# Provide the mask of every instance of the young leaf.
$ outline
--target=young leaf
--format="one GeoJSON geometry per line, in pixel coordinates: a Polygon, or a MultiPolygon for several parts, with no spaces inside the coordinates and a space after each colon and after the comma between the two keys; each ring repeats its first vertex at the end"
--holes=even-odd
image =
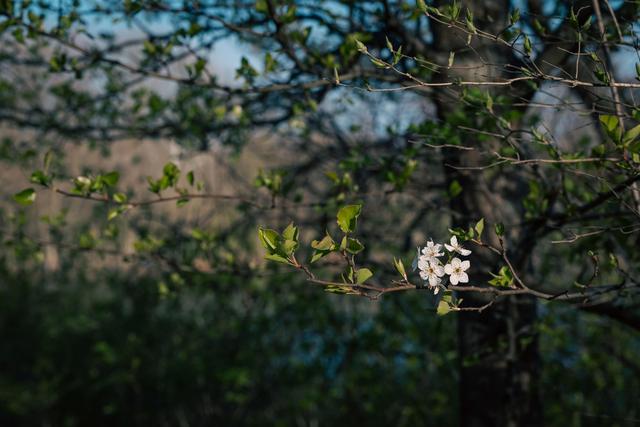
{"type": "Polygon", "coordinates": [[[35,201],[36,197],[36,191],[32,188],[27,188],[13,195],[13,199],[17,202],[22,205],[30,205],[35,201]]]}
{"type": "Polygon", "coordinates": [[[353,254],[356,254],[364,250],[364,246],[359,240],[352,238],[348,238],[346,244],[346,251],[353,254]]]}
{"type": "Polygon", "coordinates": [[[116,218],[122,213],[122,209],[120,208],[112,208],[114,209],[109,209],[109,213],[107,215],[107,221],[111,221],[111,220],[116,218]]]}
{"type": "Polygon", "coordinates": [[[285,239],[282,243],[281,247],[285,254],[289,256],[291,256],[295,251],[298,247],[298,242],[293,240],[285,239]]]}
{"type": "Polygon", "coordinates": [[[313,263],[327,255],[336,249],[336,244],[331,237],[327,234],[321,241],[316,240],[312,241],[311,246],[314,250],[312,257],[310,262],[313,263]]]}
{"type": "Polygon", "coordinates": [[[265,255],[265,259],[282,263],[289,264],[289,262],[287,259],[280,255],[273,253],[274,254],[269,254],[265,255]]]}
{"type": "Polygon", "coordinates": [[[626,144],[633,142],[640,134],[640,125],[637,125],[624,133],[623,139],[623,143],[626,144]]]}
{"type": "Polygon", "coordinates": [[[622,135],[622,130],[619,125],[619,121],[618,117],[611,115],[602,115],[598,117],[605,131],[610,138],[617,143],[621,141],[622,135]]]}
{"type": "Polygon", "coordinates": [[[274,230],[270,229],[265,229],[259,228],[259,236],[264,248],[271,253],[276,250],[280,237],[278,233],[274,230]]]}
{"type": "Polygon", "coordinates": [[[520,18],[520,11],[517,7],[512,13],[510,16],[510,26],[512,26],[519,22],[520,18]]]}
{"type": "Polygon", "coordinates": [[[438,315],[443,316],[447,314],[452,311],[451,307],[449,303],[443,299],[438,303],[437,312],[438,315]]]}
{"type": "Polygon", "coordinates": [[[38,184],[47,187],[51,181],[51,178],[45,174],[42,170],[38,170],[33,172],[30,178],[30,181],[35,184],[38,184]]]}
{"type": "Polygon", "coordinates": [[[355,42],[357,50],[362,53],[366,53],[367,51],[367,47],[360,41],[356,39],[355,42]]]}
{"type": "Polygon", "coordinates": [[[484,229],[484,218],[482,218],[476,223],[475,228],[475,230],[478,238],[481,238],[481,235],[484,229]]]}
{"type": "Polygon", "coordinates": [[[356,283],[360,284],[364,283],[370,278],[374,275],[373,274],[369,269],[365,268],[362,268],[356,271],[356,283]]]}
{"type": "Polygon", "coordinates": [[[523,45],[525,53],[528,56],[530,56],[532,52],[532,46],[531,41],[525,34],[524,36],[524,43],[523,45]]]}
{"type": "Polygon", "coordinates": [[[292,221],[284,230],[282,233],[282,237],[285,239],[294,241],[298,242],[298,229],[294,224],[292,221]]]}
{"type": "Polygon", "coordinates": [[[113,186],[117,185],[120,176],[119,172],[115,171],[113,171],[106,174],[102,175],[102,179],[108,186],[113,187],[113,186]]]}
{"type": "Polygon", "coordinates": [[[115,193],[113,196],[113,200],[117,203],[122,204],[126,202],[127,201],[127,197],[126,194],[122,193],[115,193]]]}
{"type": "Polygon", "coordinates": [[[317,240],[312,241],[311,246],[313,248],[317,250],[326,251],[330,251],[334,249],[335,243],[331,237],[327,234],[323,239],[319,241],[317,240]]]}
{"type": "Polygon", "coordinates": [[[408,280],[405,268],[403,263],[401,259],[396,259],[394,256],[394,264],[396,269],[404,279],[404,280],[408,280]]]}
{"type": "Polygon", "coordinates": [[[449,55],[448,62],[448,68],[451,68],[453,66],[455,57],[455,52],[453,51],[451,51],[449,55]]]}
{"type": "Polygon", "coordinates": [[[360,214],[362,205],[347,205],[342,208],[338,211],[337,218],[337,222],[341,230],[345,233],[349,233],[355,231],[356,226],[357,218],[360,214]]]}
{"type": "Polygon", "coordinates": [[[462,186],[461,185],[458,180],[455,180],[450,183],[448,192],[450,197],[453,198],[457,197],[463,190],[462,186]]]}

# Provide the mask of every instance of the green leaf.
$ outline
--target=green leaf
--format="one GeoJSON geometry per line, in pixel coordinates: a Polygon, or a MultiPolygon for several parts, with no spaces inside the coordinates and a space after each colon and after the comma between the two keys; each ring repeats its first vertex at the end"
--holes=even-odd
{"type": "Polygon", "coordinates": [[[282,243],[281,247],[285,254],[289,256],[291,256],[295,251],[298,247],[298,242],[293,240],[285,239],[282,243]]]}
{"type": "Polygon", "coordinates": [[[189,171],[186,176],[187,181],[190,186],[193,186],[194,184],[194,173],[193,171],[189,171]]]}
{"type": "Polygon", "coordinates": [[[337,218],[337,222],[341,230],[345,233],[354,232],[356,227],[357,218],[360,214],[362,205],[349,205],[345,206],[338,211],[337,218]]]}
{"type": "Polygon", "coordinates": [[[403,263],[401,259],[396,259],[394,256],[394,264],[396,269],[405,280],[407,280],[407,276],[405,268],[403,263]]]}
{"type": "Polygon", "coordinates": [[[498,287],[511,287],[514,280],[513,275],[511,271],[507,266],[503,266],[497,274],[490,273],[493,278],[487,282],[489,284],[498,287]]]}
{"type": "Polygon", "coordinates": [[[623,138],[623,142],[624,144],[628,144],[634,141],[640,134],[640,125],[638,125],[625,132],[623,138]]]}
{"type": "Polygon", "coordinates": [[[337,249],[337,246],[333,239],[327,234],[321,241],[315,240],[311,242],[311,247],[315,249],[312,255],[310,263],[314,263],[315,262],[337,249]]]}
{"type": "Polygon", "coordinates": [[[605,131],[610,138],[617,143],[621,141],[622,135],[622,131],[619,125],[619,120],[617,116],[611,115],[601,115],[599,118],[602,125],[605,131]]]}
{"type": "Polygon", "coordinates": [[[362,268],[356,271],[356,283],[360,284],[364,283],[370,278],[374,275],[373,274],[369,269],[365,268],[362,268]]]}
{"type": "Polygon", "coordinates": [[[264,248],[271,253],[276,250],[280,237],[278,233],[274,230],[270,229],[265,229],[259,228],[259,236],[264,248]]]}
{"type": "Polygon", "coordinates": [[[104,183],[111,187],[116,186],[119,180],[120,175],[118,171],[113,171],[106,174],[102,175],[102,179],[104,183]]]}
{"type": "Polygon", "coordinates": [[[290,262],[284,257],[280,255],[276,254],[266,254],[264,258],[268,260],[274,261],[287,264],[290,264],[290,262]]]}
{"type": "Polygon", "coordinates": [[[114,219],[120,215],[124,210],[123,207],[117,207],[109,210],[107,218],[108,221],[110,221],[114,219]]]}
{"type": "Polygon", "coordinates": [[[476,223],[475,227],[474,227],[477,234],[478,238],[481,238],[481,235],[484,229],[484,218],[482,218],[476,223]]]}
{"type": "Polygon", "coordinates": [[[458,180],[455,180],[450,183],[448,192],[450,197],[453,198],[457,197],[463,190],[462,186],[461,185],[458,180]]]}
{"type": "Polygon", "coordinates": [[[127,197],[126,194],[122,193],[115,193],[113,196],[113,200],[117,203],[122,204],[126,202],[127,201],[127,197]]]}
{"type": "Polygon", "coordinates": [[[176,205],[177,207],[181,207],[187,204],[190,200],[189,198],[183,197],[185,198],[181,198],[176,201],[176,205]]]}
{"type": "Polygon", "coordinates": [[[35,184],[38,184],[47,187],[51,181],[51,178],[45,174],[42,170],[38,170],[33,172],[30,178],[30,181],[35,184]]]}
{"type": "Polygon", "coordinates": [[[494,225],[495,232],[497,236],[503,236],[505,231],[505,229],[504,225],[500,222],[494,225]]]}
{"type": "Polygon", "coordinates": [[[351,286],[330,285],[324,288],[325,292],[340,294],[344,294],[351,295],[358,294],[351,286]]]}
{"type": "Polygon", "coordinates": [[[531,40],[527,37],[529,36],[524,35],[524,43],[523,45],[525,53],[528,56],[530,56],[532,52],[532,47],[531,40]]]}
{"type": "Polygon", "coordinates": [[[284,230],[282,233],[282,237],[285,239],[294,241],[298,242],[298,229],[294,224],[292,221],[284,230]]]}
{"type": "Polygon", "coordinates": [[[467,8],[466,15],[465,19],[466,25],[470,32],[477,34],[477,30],[473,22],[473,14],[471,10],[467,8]]]}
{"type": "Polygon", "coordinates": [[[344,236],[341,241],[341,243],[339,249],[341,251],[345,251],[347,247],[347,236],[344,236]]]}
{"type": "Polygon", "coordinates": [[[50,150],[46,152],[46,153],[43,160],[43,164],[44,172],[46,173],[48,172],[50,167],[53,160],[54,155],[52,151],[50,150]]]}
{"type": "Polygon", "coordinates": [[[161,179],[162,182],[161,187],[165,189],[176,184],[179,178],[180,174],[180,170],[177,165],[169,161],[163,168],[163,176],[161,179]]]}
{"type": "Polygon", "coordinates": [[[599,116],[600,121],[604,127],[608,132],[610,132],[614,131],[617,127],[619,123],[619,121],[618,117],[611,115],[603,115],[599,116]]]}
{"type": "Polygon", "coordinates": [[[314,263],[317,261],[332,252],[330,251],[321,251],[315,250],[317,251],[314,251],[311,258],[310,263],[314,263]]]}
{"type": "Polygon", "coordinates": [[[594,70],[594,74],[598,80],[600,80],[603,84],[607,85],[610,83],[610,79],[608,74],[600,66],[596,66],[594,70]]]}
{"type": "Polygon", "coordinates": [[[256,11],[262,13],[267,13],[269,9],[268,10],[268,5],[267,0],[257,0],[256,3],[256,11]]]}
{"type": "Polygon", "coordinates": [[[367,47],[360,41],[356,39],[355,42],[357,50],[362,53],[366,53],[367,51],[367,47]]]}
{"type": "Polygon", "coordinates": [[[358,240],[354,238],[348,238],[347,241],[346,248],[347,252],[354,254],[356,254],[364,250],[364,245],[358,240]]]}
{"type": "Polygon", "coordinates": [[[327,234],[323,239],[319,241],[317,240],[312,241],[311,246],[313,248],[317,250],[326,251],[330,251],[335,249],[335,243],[333,239],[327,234]]]}
{"type": "Polygon", "coordinates": [[[443,316],[447,314],[452,311],[450,303],[446,301],[443,299],[438,303],[437,312],[438,315],[443,316]]]}
{"type": "Polygon", "coordinates": [[[36,197],[36,191],[32,188],[27,188],[13,195],[13,199],[17,202],[22,205],[30,205],[35,201],[36,197]]]}
{"type": "Polygon", "coordinates": [[[512,26],[518,23],[520,19],[520,11],[517,7],[511,14],[510,17],[510,26],[512,26]]]}

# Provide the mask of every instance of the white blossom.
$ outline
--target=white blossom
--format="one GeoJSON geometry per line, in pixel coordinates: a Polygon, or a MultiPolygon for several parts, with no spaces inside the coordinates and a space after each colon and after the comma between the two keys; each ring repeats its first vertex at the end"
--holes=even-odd
{"type": "Polygon", "coordinates": [[[444,266],[444,271],[449,277],[451,285],[456,285],[459,283],[468,283],[469,279],[467,273],[464,272],[470,267],[470,263],[468,260],[462,261],[458,258],[454,257],[450,262],[444,266]]]}
{"type": "Polygon", "coordinates": [[[452,236],[450,242],[451,244],[449,245],[445,243],[445,248],[450,252],[456,252],[464,256],[468,256],[472,252],[469,250],[465,249],[460,245],[458,243],[457,238],[456,236],[452,236]]]}
{"type": "Polygon", "coordinates": [[[435,259],[439,257],[444,255],[444,254],[441,250],[442,246],[441,244],[437,244],[430,240],[431,241],[428,241],[426,246],[421,251],[422,255],[426,256],[426,257],[435,259]]]}
{"type": "Polygon", "coordinates": [[[434,294],[437,294],[441,283],[441,277],[445,275],[444,269],[440,262],[434,258],[430,258],[423,254],[418,261],[418,267],[420,271],[420,275],[423,280],[428,281],[430,288],[434,290],[434,294]]]}

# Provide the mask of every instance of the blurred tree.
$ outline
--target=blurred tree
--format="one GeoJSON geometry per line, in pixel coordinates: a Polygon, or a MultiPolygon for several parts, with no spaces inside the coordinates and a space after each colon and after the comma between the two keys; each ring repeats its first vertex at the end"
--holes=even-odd
{"type": "MultiPolygon", "coordinates": [[[[42,189],[104,205],[103,215],[113,224],[168,202],[183,206],[196,199],[233,201],[238,207],[237,220],[214,237],[197,228],[188,237],[180,224],[157,229],[139,225],[135,256],[155,260],[174,272],[174,282],[194,282],[192,275],[201,261],[234,276],[255,271],[245,250],[256,224],[277,224],[281,230],[291,219],[314,230],[313,255],[327,266],[314,271],[298,250],[298,230],[292,226],[281,234],[266,227],[259,232],[270,260],[289,264],[325,290],[377,298],[388,293],[420,289],[442,290],[432,303],[439,313],[458,312],[461,425],[541,425],[538,338],[538,300],[554,300],[639,328],[637,267],[640,142],[639,113],[634,100],[639,72],[633,56],[637,41],[638,6],[635,2],[583,1],[470,1],[464,2],[224,0],[172,2],[152,0],[116,2],[2,2],[2,67],[8,71],[0,80],[0,120],[16,128],[34,130],[42,142],[36,154],[27,150],[21,158],[32,170],[33,185],[13,195],[17,203],[32,204],[42,189]],[[81,176],[68,176],[56,138],[100,144],[125,138],[173,138],[187,148],[206,150],[222,145],[238,152],[260,136],[259,131],[270,131],[291,156],[279,158],[276,167],[260,171],[254,181],[258,189],[230,194],[212,192],[172,162],[147,183],[153,199],[122,191],[119,171],[89,171],[81,176]],[[395,263],[401,278],[392,282],[392,258],[406,259],[431,236],[449,242],[451,233],[473,250],[469,285],[454,286],[451,271],[440,284],[415,285],[402,263],[395,263]],[[242,46],[234,81],[223,81],[216,66],[224,60],[219,48],[226,42],[242,46]],[[336,237],[335,212],[344,239],[323,239],[325,230],[336,237]]],[[[83,229],[76,235],[79,246],[100,251],[104,240],[83,229]]],[[[4,151],[16,157],[20,147],[8,138],[4,151]]]]}

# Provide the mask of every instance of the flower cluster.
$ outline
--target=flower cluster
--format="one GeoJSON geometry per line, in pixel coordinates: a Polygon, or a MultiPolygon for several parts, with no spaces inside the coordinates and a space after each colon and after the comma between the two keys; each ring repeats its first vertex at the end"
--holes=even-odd
{"type": "Polygon", "coordinates": [[[429,289],[433,290],[434,294],[438,294],[441,287],[444,287],[443,281],[448,278],[450,285],[456,285],[459,283],[467,283],[469,280],[466,270],[470,269],[470,262],[467,260],[462,260],[455,255],[466,256],[471,255],[471,251],[462,247],[458,242],[456,236],[452,236],[449,244],[444,243],[444,247],[448,253],[448,262],[445,264],[439,259],[446,254],[442,251],[443,245],[429,240],[424,248],[418,248],[417,266],[420,276],[428,285],[429,289]]]}

